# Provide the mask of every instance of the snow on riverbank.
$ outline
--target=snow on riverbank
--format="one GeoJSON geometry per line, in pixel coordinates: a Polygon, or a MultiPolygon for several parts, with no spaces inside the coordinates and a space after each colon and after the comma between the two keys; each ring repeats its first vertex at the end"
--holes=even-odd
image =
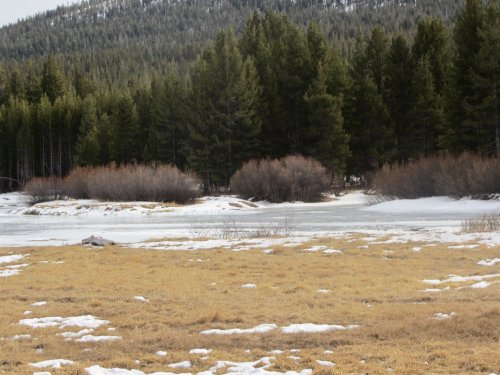
{"type": "Polygon", "coordinates": [[[147,215],[204,214],[235,213],[270,208],[317,208],[341,206],[365,206],[363,210],[376,212],[395,213],[424,213],[461,212],[480,213],[500,211],[500,198],[492,200],[476,200],[468,198],[456,199],[449,197],[434,197],[414,199],[398,199],[369,205],[370,197],[359,190],[337,197],[333,195],[325,197],[325,201],[313,203],[296,202],[270,203],[265,201],[253,202],[241,199],[236,196],[202,197],[192,204],[182,205],[154,202],[103,202],[95,200],[78,200],[70,199],[39,203],[28,207],[29,198],[21,193],[14,193],[0,194],[0,213],[4,214],[17,215],[91,216],[138,216],[147,215]]]}
{"type": "Polygon", "coordinates": [[[404,213],[408,212],[419,213],[461,212],[478,213],[483,213],[500,211],[500,199],[490,200],[474,200],[469,198],[455,199],[448,197],[428,197],[430,198],[408,199],[401,199],[383,202],[365,208],[364,210],[371,211],[393,213],[404,213]]]}
{"type": "Polygon", "coordinates": [[[324,202],[311,203],[297,202],[290,202],[275,204],[264,201],[254,202],[238,198],[237,196],[202,197],[192,204],[182,206],[174,204],[155,202],[103,202],[95,200],[77,200],[73,199],[61,200],[39,203],[28,207],[28,197],[20,193],[0,194],[0,210],[4,204],[3,210],[15,215],[64,216],[129,216],[190,214],[194,215],[205,214],[222,214],[226,213],[235,214],[242,212],[268,208],[344,206],[349,205],[363,205],[368,203],[364,193],[357,191],[337,198],[333,195],[326,196],[324,202]]]}

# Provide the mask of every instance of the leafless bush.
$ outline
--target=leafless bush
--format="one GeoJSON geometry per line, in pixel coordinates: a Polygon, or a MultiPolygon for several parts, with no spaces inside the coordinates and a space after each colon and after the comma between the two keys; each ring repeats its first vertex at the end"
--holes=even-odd
{"type": "Polygon", "coordinates": [[[230,183],[231,191],[245,198],[250,198],[263,199],[272,202],[297,201],[316,201],[320,199],[322,193],[328,191],[331,187],[331,182],[325,168],[317,161],[311,158],[306,158],[302,156],[289,156],[280,159],[256,161],[258,160],[252,160],[244,164],[233,176],[230,183]]]}
{"type": "Polygon", "coordinates": [[[500,192],[500,160],[478,156],[470,153],[464,153],[459,156],[443,155],[422,159],[403,166],[385,166],[377,172],[373,180],[372,189],[378,194],[386,198],[413,198],[444,195],[457,197],[472,196],[483,198],[489,195],[500,192]]]}
{"type": "Polygon", "coordinates": [[[474,217],[463,222],[462,223],[462,232],[468,233],[489,232],[500,232],[500,212],[496,212],[492,213],[489,213],[474,217]]]}
{"type": "MultiPolygon", "coordinates": [[[[136,165],[118,166],[112,165],[93,168],[78,168],[74,170],[65,178],[59,181],[57,193],[78,199],[84,199],[88,198],[113,201],[150,201],[186,203],[196,198],[199,194],[199,181],[195,176],[182,172],[172,165],[136,165]]],[[[27,187],[33,185],[30,191],[24,190],[30,195],[35,192],[33,187],[50,185],[50,179],[35,179],[33,183],[29,183],[27,187]]]]}
{"type": "Polygon", "coordinates": [[[56,200],[60,198],[62,194],[62,190],[63,180],[57,177],[52,177],[50,178],[34,178],[26,183],[23,189],[26,194],[30,196],[30,203],[33,204],[49,201],[56,200]]]}

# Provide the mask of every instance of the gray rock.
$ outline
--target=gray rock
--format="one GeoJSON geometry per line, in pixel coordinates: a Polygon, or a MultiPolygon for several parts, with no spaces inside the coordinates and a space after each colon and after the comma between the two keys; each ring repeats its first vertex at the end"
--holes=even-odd
{"type": "Polygon", "coordinates": [[[92,235],[92,236],[82,240],[82,244],[89,244],[93,246],[101,246],[113,245],[117,244],[113,241],[105,239],[101,237],[97,237],[92,235]]]}

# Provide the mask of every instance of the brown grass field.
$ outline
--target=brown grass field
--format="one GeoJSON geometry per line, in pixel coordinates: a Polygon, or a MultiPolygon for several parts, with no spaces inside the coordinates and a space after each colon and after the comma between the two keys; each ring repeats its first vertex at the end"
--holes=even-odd
{"type": "Polygon", "coordinates": [[[270,255],[257,250],[238,252],[224,250],[202,251],[165,251],[137,250],[119,247],[91,248],[81,246],[13,249],[0,249],[0,256],[13,254],[31,254],[21,262],[31,264],[18,275],[0,279],[0,374],[31,374],[35,371],[49,371],[53,374],[86,374],[85,368],[93,365],[134,369],[149,373],[157,371],[194,372],[208,370],[218,360],[251,361],[270,355],[269,351],[279,349],[286,352],[277,356],[272,371],[313,369],[314,374],[478,374],[500,373],[500,282],[483,289],[457,289],[475,282],[443,284],[437,287],[451,286],[450,290],[437,293],[425,293],[421,291],[434,286],[423,284],[422,279],[444,279],[449,274],[467,276],[499,273],[499,264],[489,267],[476,265],[478,260],[498,257],[500,246],[471,249],[449,249],[447,244],[438,244],[415,253],[412,248],[423,244],[368,244],[369,248],[357,248],[367,244],[359,235],[353,243],[346,238],[317,240],[293,248],[276,246],[270,255]],[[35,329],[17,324],[20,319],[55,316],[69,317],[89,314],[111,321],[110,325],[98,328],[93,335],[120,335],[122,340],[95,344],[67,342],[56,333],[64,332],[58,328],[35,329]],[[199,334],[202,330],[216,328],[250,328],[263,323],[275,323],[280,327],[294,323],[359,324],[357,329],[310,334],[283,334],[277,329],[269,333],[225,336],[199,334]],[[27,363],[59,358],[70,359],[77,363],[58,370],[32,368],[27,363]],[[302,250],[312,245],[323,245],[342,250],[344,254],[309,253],[302,250]],[[168,369],[167,364],[191,359],[194,368],[181,370],[168,369]],[[187,352],[194,348],[214,349],[207,360],[187,352]],[[432,314],[456,312],[456,316],[446,320],[434,320],[432,314]],[[335,362],[336,367],[325,367],[316,363],[317,359],[335,362]],[[13,340],[13,335],[30,334],[33,339],[13,340]],[[256,289],[240,288],[245,283],[256,283],[256,289]],[[37,307],[30,304],[43,299],[48,305],[37,307]],[[164,358],[154,355],[159,349],[169,352],[164,358]],[[150,303],[136,301],[133,296],[144,296],[150,303]],[[301,357],[296,361],[289,359],[289,354],[301,357]],[[330,293],[319,293],[318,289],[330,289],[330,293]],[[108,332],[107,327],[116,327],[116,332],[108,332]],[[34,311],[29,315],[22,315],[25,310],[34,311]],[[334,354],[324,354],[324,350],[332,350],[334,354]],[[289,349],[302,349],[292,354],[289,349]]]}

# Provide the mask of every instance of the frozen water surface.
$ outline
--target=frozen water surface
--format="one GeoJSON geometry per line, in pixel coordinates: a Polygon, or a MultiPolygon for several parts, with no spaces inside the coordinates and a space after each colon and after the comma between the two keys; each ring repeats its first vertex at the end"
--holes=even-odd
{"type": "MultiPolygon", "coordinates": [[[[115,214],[106,214],[102,207],[80,213],[75,208],[79,201],[52,203],[36,215],[26,215],[27,199],[21,193],[0,194],[0,246],[35,246],[76,244],[90,235],[100,236],[121,243],[135,243],[155,238],[204,236],[227,227],[228,221],[233,222],[241,229],[268,228],[274,225],[279,226],[287,220],[293,222],[294,233],[305,236],[322,235],[335,235],[341,232],[372,232],[376,235],[386,231],[399,231],[408,240],[420,240],[418,233],[423,232],[421,239],[429,239],[428,231],[445,233],[445,240],[453,242],[474,239],[474,236],[455,236],[463,220],[482,213],[500,211],[500,200],[486,201],[476,201],[468,199],[455,200],[445,197],[392,201],[370,206],[362,192],[353,192],[333,201],[318,203],[295,203],[273,204],[258,202],[250,206],[235,197],[205,198],[198,204],[164,210],[138,209],[120,211],[115,214]]],[[[500,234],[490,234],[485,237],[492,243],[500,243],[500,234]]]]}

